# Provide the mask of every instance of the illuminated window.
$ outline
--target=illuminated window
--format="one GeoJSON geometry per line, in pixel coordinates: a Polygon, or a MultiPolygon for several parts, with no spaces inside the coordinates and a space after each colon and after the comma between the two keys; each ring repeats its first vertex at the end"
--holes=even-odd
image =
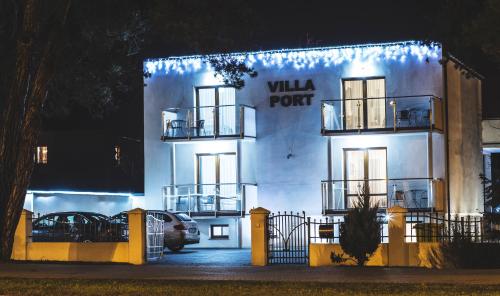
{"type": "Polygon", "coordinates": [[[35,158],[35,162],[39,164],[47,164],[48,162],[48,147],[46,146],[38,146],[36,150],[35,158]]]}
{"type": "Polygon", "coordinates": [[[116,145],[114,147],[114,159],[116,164],[118,165],[120,164],[121,156],[121,150],[120,146],[116,145]]]}
{"type": "Polygon", "coordinates": [[[210,238],[213,239],[229,239],[229,225],[225,224],[223,225],[211,225],[211,234],[210,238]]]}

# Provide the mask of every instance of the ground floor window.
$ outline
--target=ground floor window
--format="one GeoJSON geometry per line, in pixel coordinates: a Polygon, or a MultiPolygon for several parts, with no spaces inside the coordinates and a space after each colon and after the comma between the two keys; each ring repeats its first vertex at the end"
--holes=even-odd
{"type": "Polygon", "coordinates": [[[211,234],[210,238],[213,239],[229,239],[229,225],[225,224],[217,224],[215,225],[211,225],[210,227],[211,229],[210,234],[211,234]]]}

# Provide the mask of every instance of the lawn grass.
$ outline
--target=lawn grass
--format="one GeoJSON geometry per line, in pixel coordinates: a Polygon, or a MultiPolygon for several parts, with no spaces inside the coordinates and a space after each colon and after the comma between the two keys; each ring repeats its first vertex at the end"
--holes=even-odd
{"type": "Polygon", "coordinates": [[[327,283],[273,282],[231,281],[173,281],[151,280],[100,280],[54,279],[5,279],[0,279],[0,295],[131,295],[199,295],[203,296],[218,295],[260,295],[264,296],[273,295],[305,295],[309,296],[318,295],[439,295],[500,295],[500,285],[464,285],[420,284],[352,283],[329,284],[327,283]]]}

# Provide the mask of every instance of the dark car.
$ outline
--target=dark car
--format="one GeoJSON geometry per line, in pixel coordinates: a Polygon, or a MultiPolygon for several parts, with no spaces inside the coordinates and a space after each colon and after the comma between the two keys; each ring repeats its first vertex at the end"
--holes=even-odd
{"type": "Polygon", "coordinates": [[[33,227],[32,238],[34,242],[90,242],[119,241],[124,240],[120,233],[119,228],[112,224],[107,216],[101,214],[90,212],[58,212],[45,215],[38,218],[33,222],[33,227]]]}

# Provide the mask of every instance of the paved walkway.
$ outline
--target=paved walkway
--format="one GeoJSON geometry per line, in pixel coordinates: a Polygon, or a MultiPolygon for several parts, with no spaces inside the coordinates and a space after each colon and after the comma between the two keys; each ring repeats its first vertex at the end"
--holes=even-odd
{"type": "Polygon", "coordinates": [[[158,264],[201,266],[251,266],[251,249],[201,249],[189,248],[178,252],[170,252],[169,250],[158,264]]]}

